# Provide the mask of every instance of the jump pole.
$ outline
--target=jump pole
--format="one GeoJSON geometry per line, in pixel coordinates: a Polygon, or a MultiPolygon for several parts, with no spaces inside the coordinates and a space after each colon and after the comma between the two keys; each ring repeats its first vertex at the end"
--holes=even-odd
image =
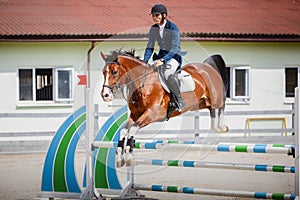
{"type": "MultiPolygon", "coordinates": [[[[173,143],[151,142],[138,142],[138,140],[135,144],[134,148],[139,149],[148,149],[155,150],[159,149],[170,150],[188,150],[197,151],[201,150],[206,151],[229,152],[250,153],[262,153],[281,154],[285,154],[292,155],[293,151],[293,147],[270,146],[269,145],[261,144],[244,145],[228,144],[211,145],[201,144],[178,143],[173,143]]],[[[117,142],[111,142],[102,141],[98,142],[93,142],[93,147],[98,148],[116,148],[117,146],[117,142]]]]}
{"type": "Polygon", "coordinates": [[[159,192],[181,193],[190,194],[208,195],[219,196],[238,197],[249,198],[270,199],[291,199],[291,200],[295,199],[295,195],[293,194],[274,193],[258,192],[241,191],[231,190],[208,189],[202,188],[185,187],[177,186],[152,185],[140,184],[136,184],[135,182],[132,187],[137,190],[143,190],[159,192]]]}
{"type": "Polygon", "coordinates": [[[291,173],[295,173],[295,167],[293,166],[270,165],[260,164],[251,164],[233,163],[211,162],[206,162],[187,160],[174,160],[152,159],[148,159],[136,158],[134,162],[138,165],[145,165],[160,166],[179,167],[200,168],[222,169],[239,170],[257,171],[264,172],[272,172],[291,173]]]}

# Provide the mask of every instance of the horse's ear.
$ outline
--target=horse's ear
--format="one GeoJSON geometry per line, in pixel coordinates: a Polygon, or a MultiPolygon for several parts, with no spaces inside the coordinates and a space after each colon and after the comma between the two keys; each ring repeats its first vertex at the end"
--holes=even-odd
{"type": "Polygon", "coordinates": [[[100,51],[101,57],[102,57],[104,61],[106,61],[108,57],[108,55],[106,55],[101,52],[100,51]]]}

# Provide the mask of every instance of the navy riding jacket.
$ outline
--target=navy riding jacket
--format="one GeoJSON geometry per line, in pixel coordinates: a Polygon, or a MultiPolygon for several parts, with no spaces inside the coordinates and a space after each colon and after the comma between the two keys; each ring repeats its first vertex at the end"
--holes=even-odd
{"type": "Polygon", "coordinates": [[[150,59],[152,54],[153,54],[155,43],[157,41],[160,49],[158,54],[154,54],[153,56],[153,60],[163,59],[164,62],[168,62],[171,58],[173,58],[178,61],[181,66],[182,62],[182,59],[181,54],[182,56],[180,45],[180,32],[177,26],[173,23],[168,20],[167,20],[163,33],[163,37],[161,38],[159,31],[159,27],[156,23],[150,28],[148,41],[144,56],[144,60],[146,63],[150,59]]]}

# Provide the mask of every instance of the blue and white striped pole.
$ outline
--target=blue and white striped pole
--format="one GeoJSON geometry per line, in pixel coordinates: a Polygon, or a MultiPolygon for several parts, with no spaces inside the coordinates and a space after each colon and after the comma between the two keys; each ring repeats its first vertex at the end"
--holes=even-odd
{"type": "MultiPolygon", "coordinates": [[[[251,144],[247,145],[237,144],[219,144],[215,145],[199,144],[195,144],[191,141],[184,141],[176,143],[170,142],[168,143],[163,141],[157,140],[159,141],[145,142],[136,142],[134,148],[139,149],[161,149],[167,147],[166,149],[177,150],[192,150],[196,151],[203,150],[223,152],[229,152],[252,153],[261,153],[284,154],[291,154],[294,147],[290,145],[287,146],[263,144],[251,144]]],[[[117,147],[117,142],[112,142],[100,141],[95,143],[94,141],[93,146],[97,148],[113,148],[117,147]]]]}
{"type": "Polygon", "coordinates": [[[173,150],[197,150],[195,151],[204,150],[208,150],[222,152],[233,152],[254,153],[265,153],[286,154],[291,154],[292,152],[292,147],[272,146],[264,144],[241,145],[239,144],[225,144],[211,145],[201,144],[179,143],[172,143],[150,142],[136,142],[135,144],[135,148],[140,149],[159,149],[167,147],[172,149],[173,150]]]}
{"type": "Polygon", "coordinates": [[[295,173],[295,167],[293,166],[270,165],[260,164],[249,164],[233,163],[211,162],[192,161],[190,160],[172,160],[154,159],[150,159],[136,158],[134,162],[138,165],[147,165],[160,166],[181,167],[202,168],[224,169],[237,170],[259,171],[264,172],[272,172],[291,173],[295,173]]]}
{"type": "Polygon", "coordinates": [[[133,188],[137,190],[145,190],[159,192],[181,193],[189,194],[210,195],[219,196],[238,197],[249,198],[270,199],[283,199],[294,200],[296,195],[292,194],[275,193],[259,192],[242,191],[230,190],[223,190],[213,189],[197,188],[187,187],[173,186],[155,185],[137,184],[133,184],[133,188]]]}

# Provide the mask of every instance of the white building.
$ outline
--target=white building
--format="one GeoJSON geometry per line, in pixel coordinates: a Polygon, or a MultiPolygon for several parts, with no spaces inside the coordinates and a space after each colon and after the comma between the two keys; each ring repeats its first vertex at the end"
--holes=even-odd
{"type": "MultiPolygon", "coordinates": [[[[121,103],[116,101],[110,104],[103,104],[100,98],[101,84],[101,71],[104,63],[99,54],[101,52],[108,53],[113,50],[120,49],[136,49],[136,53],[142,57],[147,40],[147,33],[152,21],[148,14],[152,4],[135,0],[129,2],[94,1],[72,0],[67,2],[53,1],[24,2],[21,4],[16,1],[0,2],[0,61],[0,81],[2,97],[0,107],[0,136],[21,136],[26,135],[51,136],[58,128],[68,114],[85,104],[84,91],[86,86],[78,85],[77,75],[86,74],[88,63],[91,68],[91,85],[94,89],[95,97],[94,103],[100,103],[100,111],[110,112],[121,103]]],[[[178,25],[182,33],[181,49],[188,52],[183,62],[201,62],[207,57],[216,53],[221,54],[230,70],[230,88],[226,106],[226,111],[291,110],[294,96],[294,88],[299,85],[300,78],[300,7],[298,2],[276,2],[262,1],[258,4],[236,0],[228,2],[222,1],[215,5],[210,4],[211,1],[201,1],[201,6],[194,6],[198,3],[190,0],[184,4],[176,2],[162,1],[169,9],[169,19],[178,25]]],[[[245,128],[246,119],[253,116],[229,116],[226,121],[230,127],[245,128]]],[[[292,127],[292,119],[290,114],[283,114],[278,116],[286,118],[288,127],[292,127]]],[[[201,122],[201,128],[208,128],[208,122],[205,118],[201,122]]],[[[180,128],[187,127],[187,122],[181,123],[180,128]]]]}

